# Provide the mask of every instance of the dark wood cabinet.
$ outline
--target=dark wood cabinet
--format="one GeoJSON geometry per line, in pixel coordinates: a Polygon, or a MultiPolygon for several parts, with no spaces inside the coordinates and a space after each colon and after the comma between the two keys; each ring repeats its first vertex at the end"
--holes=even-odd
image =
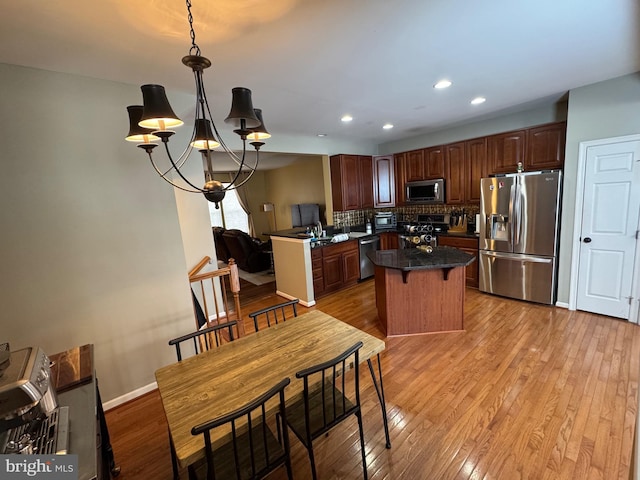
{"type": "Polygon", "coordinates": [[[395,202],[396,206],[404,206],[406,202],[405,181],[406,183],[405,169],[406,157],[406,153],[399,153],[394,155],[394,164],[395,182],[395,202]]]}
{"type": "Polygon", "coordinates": [[[385,156],[377,156],[373,157],[373,193],[374,197],[373,204],[374,208],[379,208],[394,207],[396,203],[395,200],[395,179],[394,158],[392,154],[385,156]]]}
{"type": "Polygon", "coordinates": [[[517,130],[487,137],[488,161],[490,170],[489,174],[509,173],[517,171],[518,163],[525,165],[525,159],[527,139],[527,130],[517,130]]]}
{"type": "Polygon", "coordinates": [[[440,235],[438,238],[438,246],[448,246],[453,247],[472,255],[477,259],[465,268],[465,272],[466,286],[477,288],[479,285],[479,269],[478,256],[479,242],[478,238],[474,237],[454,236],[440,235]]]}
{"type": "Polygon", "coordinates": [[[447,203],[452,204],[479,203],[480,199],[480,181],[486,174],[486,156],[487,149],[485,137],[451,144],[445,146],[445,152],[446,180],[445,187],[447,203]]]}
{"type": "Polygon", "coordinates": [[[431,179],[444,178],[445,174],[445,161],[444,146],[437,146],[425,149],[424,156],[425,165],[424,172],[424,179],[431,179]]]}
{"type": "Polygon", "coordinates": [[[358,242],[357,240],[350,240],[350,241],[338,243],[312,249],[312,268],[313,274],[314,296],[317,298],[345,287],[356,283],[359,278],[359,267],[360,269],[358,242]]]}
{"type": "Polygon", "coordinates": [[[480,203],[480,180],[487,175],[487,141],[485,137],[465,141],[465,165],[464,169],[466,177],[465,184],[465,200],[469,203],[480,203]]]}
{"type": "Polygon", "coordinates": [[[459,142],[444,146],[445,160],[445,192],[447,204],[462,204],[466,201],[465,194],[465,185],[467,181],[467,176],[465,173],[465,167],[466,147],[465,142],[459,142]]]}
{"type": "Polygon", "coordinates": [[[360,276],[360,267],[359,250],[357,247],[357,242],[356,243],[356,247],[342,253],[342,281],[344,286],[356,283],[360,276]]]}
{"type": "Polygon", "coordinates": [[[330,162],[333,208],[336,211],[340,211],[355,210],[363,208],[373,208],[373,165],[371,156],[349,155],[336,155],[330,157],[330,162]]]}
{"type": "Polygon", "coordinates": [[[322,257],[322,250],[319,248],[315,248],[311,250],[312,268],[313,285],[314,289],[314,293],[316,297],[322,295],[324,292],[324,279],[322,257]]]}
{"type": "Polygon", "coordinates": [[[444,178],[445,172],[445,167],[444,150],[443,146],[437,146],[428,148],[415,150],[404,153],[404,178],[405,182],[426,180],[427,179],[444,178]]]}
{"type": "MultiPolygon", "coordinates": [[[[331,253],[330,255],[328,251],[323,254],[322,263],[323,267],[324,289],[325,291],[330,290],[337,290],[342,285],[343,281],[342,254],[338,253],[331,253]]],[[[324,247],[329,249],[332,247],[324,247]]]]}
{"type": "Polygon", "coordinates": [[[360,199],[360,208],[374,208],[374,188],[373,165],[372,156],[360,156],[359,161],[359,170],[360,168],[359,177],[360,199]]]}
{"type": "Polygon", "coordinates": [[[350,155],[331,156],[331,170],[332,192],[335,211],[353,210],[367,208],[385,208],[406,205],[406,182],[445,178],[446,204],[456,205],[480,202],[480,179],[495,174],[515,173],[520,162],[525,171],[563,168],[566,138],[566,121],[561,121],[463,141],[377,157],[350,155]]]}
{"type": "Polygon", "coordinates": [[[426,174],[425,172],[424,149],[411,151],[406,153],[405,162],[405,181],[409,182],[412,181],[419,181],[425,179],[426,174]]]}
{"type": "Polygon", "coordinates": [[[527,152],[525,163],[525,170],[531,171],[547,169],[559,169],[563,167],[564,163],[566,136],[566,122],[558,122],[528,129],[527,152]]]}
{"type": "Polygon", "coordinates": [[[380,249],[382,250],[399,249],[399,240],[397,232],[379,232],[380,242],[380,249]]]}

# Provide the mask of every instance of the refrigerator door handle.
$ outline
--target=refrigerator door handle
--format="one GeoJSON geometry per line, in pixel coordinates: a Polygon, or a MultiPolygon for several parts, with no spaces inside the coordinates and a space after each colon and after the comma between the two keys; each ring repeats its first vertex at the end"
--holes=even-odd
{"type": "Polygon", "coordinates": [[[514,213],[512,218],[514,218],[514,246],[520,244],[521,232],[521,226],[522,222],[521,217],[522,213],[521,190],[520,183],[518,178],[516,178],[514,193],[514,213]]]}
{"type": "Polygon", "coordinates": [[[513,251],[515,244],[515,216],[516,211],[515,200],[515,194],[517,186],[516,180],[514,177],[514,182],[510,187],[509,210],[509,232],[510,236],[509,241],[509,251],[513,251]]]}
{"type": "Polygon", "coordinates": [[[519,254],[498,253],[489,251],[482,251],[481,254],[488,257],[493,257],[510,260],[515,260],[523,262],[538,263],[552,263],[553,259],[552,258],[536,257],[519,255],[519,254]]]}

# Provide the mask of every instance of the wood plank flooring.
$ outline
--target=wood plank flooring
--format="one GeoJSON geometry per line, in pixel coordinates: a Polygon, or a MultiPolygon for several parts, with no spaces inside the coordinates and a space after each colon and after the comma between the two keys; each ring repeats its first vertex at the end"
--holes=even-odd
{"type": "MultiPolygon", "coordinates": [[[[386,450],[379,406],[367,368],[361,374],[364,428],[370,480],[475,479],[630,479],[638,400],[638,380],[640,376],[640,327],[612,318],[499,298],[466,289],[465,332],[388,338],[382,360],[392,448],[386,450]]],[[[110,410],[106,415],[117,463],[123,468],[119,479],[171,479],[171,470],[166,422],[157,391],[110,410]]],[[[344,422],[314,444],[319,479],[362,479],[356,419],[344,422]]],[[[383,339],[377,320],[373,281],[368,281],[319,300],[316,308],[383,339]]],[[[307,479],[311,476],[306,449],[291,435],[294,479],[307,479]]],[[[243,314],[283,300],[272,293],[258,296],[243,306],[243,314]]],[[[270,478],[285,479],[285,470],[275,472],[270,478]]],[[[246,332],[254,330],[247,317],[246,332]]]]}

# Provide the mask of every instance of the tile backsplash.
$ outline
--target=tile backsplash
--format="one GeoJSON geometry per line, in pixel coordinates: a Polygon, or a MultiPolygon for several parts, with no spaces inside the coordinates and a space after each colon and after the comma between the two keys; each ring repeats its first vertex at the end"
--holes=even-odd
{"type": "Polygon", "coordinates": [[[378,212],[392,212],[396,213],[397,221],[410,221],[414,220],[416,215],[420,213],[444,214],[464,209],[470,222],[475,220],[475,214],[479,213],[479,205],[474,204],[468,205],[416,205],[379,209],[370,209],[333,212],[333,225],[336,227],[353,226],[365,224],[367,219],[371,218],[378,212]]]}

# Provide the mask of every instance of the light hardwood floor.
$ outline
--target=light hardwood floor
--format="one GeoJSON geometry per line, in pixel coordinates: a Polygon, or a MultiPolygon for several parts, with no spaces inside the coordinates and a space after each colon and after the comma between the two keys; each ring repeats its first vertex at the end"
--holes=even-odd
{"type": "MultiPolygon", "coordinates": [[[[465,332],[388,338],[382,360],[392,448],[386,450],[378,402],[366,367],[362,372],[362,401],[369,479],[396,479],[630,479],[638,400],[637,394],[640,371],[640,327],[612,318],[499,298],[466,289],[465,332]]],[[[119,479],[171,479],[171,471],[166,423],[157,392],[153,392],[106,413],[117,463],[123,468],[119,479]]],[[[363,478],[355,418],[333,429],[329,436],[314,442],[319,479],[354,479],[363,478]]],[[[381,338],[378,324],[372,280],[319,300],[316,308],[381,338]]],[[[310,479],[310,471],[306,449],[291,435],[294,479],[310,479]]],[[[245,313],[283,300],[275,295],[263,296],[242,308],[245,313]]],[[[284,471],[276,471],[270,478],[285,479],[284,471]]],[[[254,329],[246,322],[248,333],[254,329]]]]}

